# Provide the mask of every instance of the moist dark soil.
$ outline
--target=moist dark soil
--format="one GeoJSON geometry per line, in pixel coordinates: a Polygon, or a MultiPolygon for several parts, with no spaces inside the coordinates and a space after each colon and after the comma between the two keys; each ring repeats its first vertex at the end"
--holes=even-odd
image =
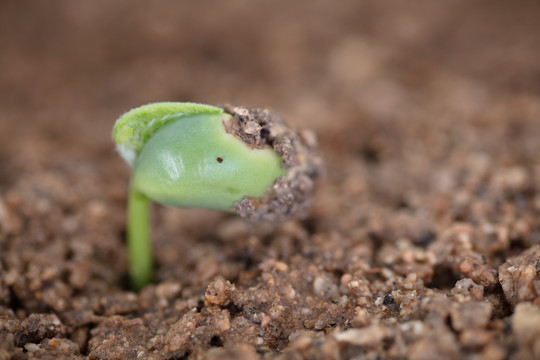
{"type": "Polygon", "coordinates": [[[88,2],[32,0],[0,2],[0,359],[71,358],[110,359],[525,359],[540,358],[540,46],[540,4],[536,1],[331,1],[115,1],[99,0],[88,2]],[[156,282],[137,293],[130,291],[126,271],[125,206],[130,170],[115,152],[110,132],[116,118],[131,108],[154,101],[188,101],[273,109],[295,128],[315,131],[326,166],[326,176],[318,183],[313,205],[305,218],[280,224],[253,224],[235,215],[192,209],[153,208],[153,240],[156,262],[156,282]]]}

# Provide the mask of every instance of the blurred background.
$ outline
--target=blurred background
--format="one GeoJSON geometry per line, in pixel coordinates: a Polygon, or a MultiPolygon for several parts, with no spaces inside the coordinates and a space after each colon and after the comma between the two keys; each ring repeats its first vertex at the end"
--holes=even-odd
{"type": "Polygon", "coordinates": [[[229,103],[251,107],[269,107],[279,112],[296,126],[314,128],[328,157],[357,155],[365,162],[381,161],[417,151],[445,154],[455,141],[483,142],[481,134],[493,120],[530,121],[537,110],[540,91],[540,1],[512,1],[496,0],[436,2],[432,1],[288,1],[282,0],[182,1],[162,0],[158,2],[97,0],[89,2],[31,0],[33,1],[0,1],[0,189],[6,189],[17,175],[60,163],[79,161],[90,163],[111,158],[116,167],[122,162],[115,156],[110,134],[115,119],[130,108],[154,101],[192,101],[213,104],[229,103]],[[457,131],[455,123],[467,124],[457,131]],[[430,136],[439,129],[442,137],[430,136]]]}

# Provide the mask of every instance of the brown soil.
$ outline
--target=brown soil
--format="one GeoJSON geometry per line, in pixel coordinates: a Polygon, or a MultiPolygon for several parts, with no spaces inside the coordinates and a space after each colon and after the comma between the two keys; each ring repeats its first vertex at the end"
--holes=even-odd
{"type": "Polygon", "coordinates": [[[228,124],[224,124],[228,132],[241,140],[249,147],[261,149],[266,148],[274,150],[282,159],[282,168],[287,170],[287,175],[279,178],[265,191],[264,196],[257,198],[244,197],[233,206],[233,210],[242,217],[254,222],[266,221],[277,224],[296,218],[301,219],[306,218],[312,203],[316,183],[324,174],[324,161],[318,151],[316,136],[312,131],[304,130],[296,132],[279,116],[266,109],[248,109],[244,107],[225,106],[225,111],[234,116],[228,124]]]}
{"type": "Polygon", "coordinates": [[[0,6],[0,280],[0,358],[173,359],[377,359],[521,359],[540,358],[540,46],[540,3],[532,0],[429,1],[202,1],[118,2],[101,0],[89,1],[1,1],[0,6]],[[114,150],[110,133],[115,119],[127,109],[149,102],[170,100],[274,108],[295,127],[315,130],[327,164],[327,176],[320,183],[308,218],[279,225],[251,224],[239,217],[216,212],[154,207],[153,228],[157,282],[136,295],[126,287],[125,208],[129,170],[114,150]]]}

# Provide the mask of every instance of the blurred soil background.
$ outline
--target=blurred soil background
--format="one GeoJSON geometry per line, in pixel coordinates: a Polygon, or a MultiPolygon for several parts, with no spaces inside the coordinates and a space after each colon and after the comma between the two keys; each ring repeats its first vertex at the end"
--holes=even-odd
{"type": "Polygon", "coordinates": [[[453,359],[528,359],[540,357],[540,1],[428,1],[171,1],[5,1],[0,2],[0,358],[183,359],[453,359]],[[136,295],[126,287],[125,207],[129,170],[114,150],[110,132],[116,118],[130,108],[154,101],[189,101],[271,108],[282,114],[293,127],[314,129],[327,164],[327,177],[321,182],[309,217],[281,225],[249,224],[237,217],[217,212],[154,207],[153,224],[157,282],[136,295]]]}

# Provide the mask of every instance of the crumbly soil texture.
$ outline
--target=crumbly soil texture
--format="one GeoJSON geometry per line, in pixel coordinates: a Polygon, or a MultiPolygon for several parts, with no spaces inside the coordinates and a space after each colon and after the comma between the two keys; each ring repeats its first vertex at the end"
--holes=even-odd
{"type": "Polygon", "coordinates": [[[540,11],[538,1],[355,1],[235,1],[89,2],[1,1],[0,6],[0,333],[0,359],[396,359],[540,359],[540,11]],[[115,151],[110,132],[116,118],[128,109],[154,101],[189,101],[274,109],[294,128],[315,132],[327,172],[318,182],[307,216],[281,224],[253,223],[235,215],[192,209],[173,209],[155,205],[151,216],[156,280],[139,293],[130,292],[126,270],[125,217],[129,170],[115,151]]]}

